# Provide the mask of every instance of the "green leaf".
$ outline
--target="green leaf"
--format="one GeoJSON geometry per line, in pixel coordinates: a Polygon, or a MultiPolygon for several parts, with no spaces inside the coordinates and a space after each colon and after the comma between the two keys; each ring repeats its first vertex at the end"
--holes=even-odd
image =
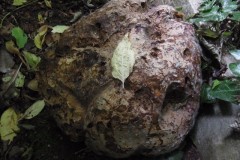
{"type": "Polygon", "coordinates": [[[17,45],[20,49],[24,47],[27,42],[27,38],[28,39],[26,34],[24,32],[20,27],[14,27],[11,32],[12,35],[16,40],[17,45]]]}
{"type": "Polygon", "coordinates": [[[235,0],[236,1],[228,0],[220,0],[221,5],[222,9],[222,11],[227,13],[230,14],[235,10],[238,8],[237,1],[235,0]]]}
{"type": "Polygon", "coordinates": [[[44,100],[41,100],[37,101],[28,108],[23,115],[23,118],[26,119],[31,119],[39,114],[43,109],[45,105],[45,104],[44,100]]]}
{"type": "Polygon", "coordinates": [[[24,57],[27,63],[30,67],[32,70],[37,70],[37,68],[41,60],[41,58],[32,53],[25,51],[23,51],[24,55],[24,57]]]}
{"type": "Polygon", "coordinates": [[[202,12],[200,13],[200,17],[204,18],[205,19],[207,20],[205,21],[209,21],[218,22],[223,21],[228,15],[228,13],[223,12],[219,12],[220,7],[218,6],[213,6],[211,10],[207,12],[202,12]]]}
{"type": "Polygon", "coordinates": [[[133,67],[135,63],[135,54],[131,46],[131,43],[128,36],[128,33],[127,33],[120,42],[116,48],[113,54],[113,56],[111,60],[112,69],[112,73],[113,77],[118,79],[122,81],[122,85],[124,89],[124,83],[127,77],[129,76],[133,69],[133,67]]]}
{"type": "Polygon", "coordinates": [[[201,102],[204,103],[212,103],[216,102],[216,98],[215,98],[210,95],[211,87],[209,85],[205,84],[202,85],[201,94],[201,102]]]}
{"type": "Polygon", "coordinates": [[[210,30],[212,29],[206,28],[208,29],[201,29],[197,30],[197,32],[204,36],[212,38],[216,38],[219,37],[219,32],[215,31],[210,30]]]}
{"type": "Polygon", "coordinates": [[[233,74],[239,76],[240,78],[240,62],[236,63],[231,63],[229,64],[229,68],[233,74]]]}
{"type": "Polygon", "coordinates": [[[229,51],[232,56],[235,56],[233,57],[237,60],[240,60],[240,50],[234,49],[236,50],[231,50],[229,51]]]}
{"type": "MultiPolygon", "coordinates": [[[[227,0],[222,0],[218,1],[214,0],[205,0],[199,8],[199,13],[196,15],[191,19],[190,18],[190,22],[197,24],[198,24],[201,22],[220,22],[227,18],[230,15],[235,13],[238,6],[237,3],[237,1],[227,0]]],[[[237,14],[236,14],[232,16],[237,19],[237,14]]]]}
{"type": "Polygon", "coordinates": [[[6,83],[10,81],[12,78],[12,76],[9,76],[5,74],[2,78],[2,82],[6,83]]]}
{"type": "Polygon", "coordinates": [[[26,0],[14,0],[12,5],[16,6],[20,6],[27,2],[26,0]]]}
{"type": "Polygon", "coordinates": [[[4,112],[1,117],[0,126],[0,130],[1,138],[3,141],[7,141],[12,142],[12,141],[16,135],[16,131],[17,132],[20,130],[18,126],[18,116],[14,109],[12,108],[10,108],[5,111],[4,112]]]}
{"type": "Polygon", "coordinates": [[[239,101],[240,91],[240,81],[238,80],[224,80],[222,81],[218,81],[221,83],[213,89],[209,91],[209,95],[215,98],[229,102],[233,103],[237,103],[239,101]]]}
{"type": "Polygon", "coordinates": [[[222,32],[222,36],[225,37],[227,37],[232,35],[232,32],[230,32],[224,31],[226,32],[222,32]]]}
{"type": "Polygon", "coordinates": [[[52,8],[52,4],[51,0],[44,0],[45,3],[47,7],[52,8]]]}
{"type": "Polygon", "coordinates": [[[15,87],[23,87],[25,80],[25,76],[20,72],[18,72],[18,75],[15,81],[15,87]]]}
{"type": "Polygon", "coordinates": [[[201,22],[219,22],[224,20],[228,15],[228,13],[223,12],[219,12],[219,7],[217,6],[213,6],[213,7],[210,11],[204,12],[200,12],[200,13],[197,17],[190,19],[191,24],[192,23],[196,23],[197,24],[201,22]]]}
{"type": "Polygon", "coordinates": [[[217,99],[233,103],[239,103],[240,99],[240,80],[238,79],[234,80],[223,80],[213,81],[213,83],[211,85],[205,84],[202,85],[201,96],[201,101],[204,103],[212,103],[216,102],[217,99]]]}
{"type": "Polygon", "coordinates": [[[240,21],[240,11],[236,12],[233,12],[232,15],[231,19],[236,21],[240,21]]]}
{"type": "Polygon", "coordinates": [[[212,85],[211,89],[213,89],[222,83],[218,80],[214,80],[212,85]]]}
{"type": "Polygon", "coordinates": [[[183,11],[183,7],[181,6],[179,6],[175,8],[176,11],[181,12],[183,11]]]}
{"type": "Polygon", "coordinates": [[[200,5],[200,6],[198,10],[204,12],[202,11],[207,11],[211,9],[215,3],[217,1],[215,0],[208,0],[204,2],[200,5]]]}
{"type": "Polygon", "coordinates": [[[44,43],[41,43],[45,41],[42,41],[42,35],[41,37],[38,33],[34,38],[34,42],[35,46],[39,49],[42,49],[42,44],[44,43]]]}
{"type": "MultiPolygon", "coordinates": [[[[25,79],[25,76],[20,72],[18,72],[15,80],[14,86],[17,87],[23,87],[25,79]]],[[[2,81],[6,84],[6,83],[10,83],[11,79],[12,81],[13,75],[12,74],[8,75],[10,74],[6,74],[2,77],[2,81]]]]}
{"type": "Polygon", "coordinates": [[[62,25],[58,25],[53,27],[52,26],[52,31],[50,32],[55,33],[62,33],[70,27],[68,26],[62,25]]]}
{"type": "Polygon", "coordinates": [[[45,25],[41,27],[40,27],[38,31],[38,33],[34,38],[34,42],[35,46],[39,49],[42,49],[42,46],[45,40],[46,32],[47,34],[48,27],[49,26],[45,25]]]}

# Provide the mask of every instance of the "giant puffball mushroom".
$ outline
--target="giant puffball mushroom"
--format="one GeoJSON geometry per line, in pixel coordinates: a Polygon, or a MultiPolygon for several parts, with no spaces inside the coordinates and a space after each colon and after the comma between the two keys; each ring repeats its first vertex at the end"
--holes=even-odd
{"type": "Polygon", "coordinates": [[[89,15],[82,18],[63,34],[56,48],[56,55],[55,59],[45,58],[42,62],[39,75],[39,79],[41,92],[49,104],[53,106],[53,114],[60,128],[74,140],[84,139],[86,144],[96,153],[116,158],[122,158],[137,154],[149,156],[155,156],[172,151],[178,147],[193,126],[199,106],[201,80],[200,59],[201,49],[196,38],[192,25],[182,21],[173,7],[163,5],[152,8],[148,7],[145,0],[113,0],[89,15]],[[114,76],[113,72],[115,63],[112,59],[116,52],[121,56],[123,52],[123,61],[117,62],[122,70],[117,70],[121,77],[114,76]],[[129,54],[133,55],[133,61],[126,58],[129,54]]]}

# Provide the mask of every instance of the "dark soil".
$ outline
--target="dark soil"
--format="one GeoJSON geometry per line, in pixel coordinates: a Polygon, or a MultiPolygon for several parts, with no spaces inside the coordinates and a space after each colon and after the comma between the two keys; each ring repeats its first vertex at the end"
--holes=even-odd
{"type": "MultiPolygon", "coordinates": [[[[49,107],[45,107],[44,111],[31,120],[21,122],[21,124],[27,124],[31,125],[28,130],[21,127],[21,129],[17,136],[10,145],[0,142],[0,160],[71,160],[84,159],[93,160],[110,159],[96,155],[87,148],[83,142],[73,143],[60,130],[52,118],[49,111],[49,107]]],[[[12,1],[6,0],[1,0],[0,7],[0,18],[3,22],[0,31],[0,48],[4,47],[6,41],[13,39],[11,35],[11,29],[15,26],[20,26],[29,37],[33,37],[36,32],[42,25],[46,24],[51,26],[60,25],[71,25],[70,21],[73,17],[74,13],[81,11],[83,13],[79,18],[92,12],[103,5],[104,1],[93,0],[92,2],[93,6],[87,4],[86,0],[52,0],[52,9],[46,6],[43,0],[37,0],[26,3],[28,5],[24,5],[19,9],[12,5],[12,1]],[[39,13],[45,17],[46,17],[44,24],[39,23],[38,17],[39,13]]],[[[41,99],[41,95],[36,92],[29,90],[25,85],[20,91],[20,96],[16,98],[6,97],[0,97],[0,116],[4,110],[10,106],[12,106],[17,110],[22,112],[37,99],[41,99]]],[[[195,148],[190,142],[187,142],[188,145],[182,145],[186,147],[179,150],[183,153],[185,153],[185,160],[196,160],[200,158],[195,148]]],[[[22,67],[21,71],[26,77],[26,82],[34,78],[35,74],[34,72],[28,72],[26,68],[22,67]]],[[[44,53],[46,46],[44,46],[43,50],[38,50],[30,44],[29,49],[34,50],[36,54],[40,55],[44,53]]],[[[130,158],[131,159],[165,159],[170,156],[168,155],[156,158],[144,158],[140,157],[130,158]]],[[[16,56],[14,57],[15,65],[20,64],[21,60],[16,56]]],[[[0,74],[0,79],[2,78],[3,74],[0,74]]],[[[30,40],[33,45],[33,38],[30,40]]],[[[177,152],[174,152],[169,155],[175,154],[177,152]]]]}

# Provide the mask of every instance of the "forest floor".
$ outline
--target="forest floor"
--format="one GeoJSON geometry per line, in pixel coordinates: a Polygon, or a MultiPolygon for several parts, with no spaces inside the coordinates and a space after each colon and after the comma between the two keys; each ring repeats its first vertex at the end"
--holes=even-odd
{"type": "MultiPolygon", "coordinates": [[[[37,116],[30,120],[23,120],[21,124],[28,124],[28,127],[21,127],[17,135],[11,143],[0,142],[0,160],[67,160],[88,159],[88,160],[95,159],[110,159],[105,157],[101,157],[93,153],[85,146],[83,142],[71,142],[60,130],[49,113],[49,108],[45,106],[45,109],[37,116]]],[[[78,1],[51,0],[51,7],[45,3],[50,1],[45,1],[37,0],[28,2],[20,6],[14,6],[10,0],[1,0],[0,7],[0,17],[2,24],[0,31],[0,43],[1,53],[5,48],[5,43],[8,41],[13,39],[11,32],[12,28],[19,27],[30,37],[26,47],[39,56],[44,53],[46,46],[45,46],[40,50],[35,47],[33,38],[36,34],[39,28],[44,25],[54,26],[59,25],[65,25],[70,26],[73,22],[75,16],[79,15],[77,19],[92,12],[103,5],[100,1],[96,1],[91,4],[80,0],[78,1]]],[[[0,113],[2,114],[8,107],[12,107],[21,112],[23,111],[35,101],[41,99],[41,95],[39,93],[28,88],[27,85],[35,76],[35,72],[29,72],[24,65],[21,69],[21,73],[26,76],[24,84],[21,88],[17,88],[19,95],[17,96],[0,96],[0,113]]],[[[178,160],[182,159],[189,160],[195,160],[200,159],[199,155],[189,137],[188,140],[184,143],[180,149],[172,153],[156,158],[143,158],[137,157],[129,159],[156,159],[160,160],[167,159],[173,155],[174,160],[178,160]]],[[[12,55],[15,66],[11,67],[17,69],[21,61],[18,55],[12,55]]],[[[0,73],[1,80],[5,73],[0,73]]],[[[1,64],[4,60],[0,60],[1,64]]]]}

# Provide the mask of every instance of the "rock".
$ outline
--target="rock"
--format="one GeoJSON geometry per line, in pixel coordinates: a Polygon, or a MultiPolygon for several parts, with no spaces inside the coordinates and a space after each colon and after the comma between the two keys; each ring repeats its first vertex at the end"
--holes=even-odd
{"type": "Polygon", "coordinates": [[[136,154],[155,156],[172,151],[179,146],[192,127],[199,107],[199,98],[201,82],[200,55],[201,49],[195,36],[193,27],[189,24],[182,21],[182,17],[172,7],[163,5],[149,8],[145,0],[126,0],[122,1],[112,0],[100,9],[81,19],[63,34],[56,50],[56,57],[52,59],[46,59],[42,62],[39,75],[39,87],[47,102],[52,105],[54,117],[62,130],[74,140],[85,139],[85,143],[96,153],[117,158],[127,157],[136,154]],[[122,88],[122,82],[112,77],[111,59],[116,48],[124,37],[130,43],[135,59],[133,70],[125,82],[125,88],[122,88]]]}

